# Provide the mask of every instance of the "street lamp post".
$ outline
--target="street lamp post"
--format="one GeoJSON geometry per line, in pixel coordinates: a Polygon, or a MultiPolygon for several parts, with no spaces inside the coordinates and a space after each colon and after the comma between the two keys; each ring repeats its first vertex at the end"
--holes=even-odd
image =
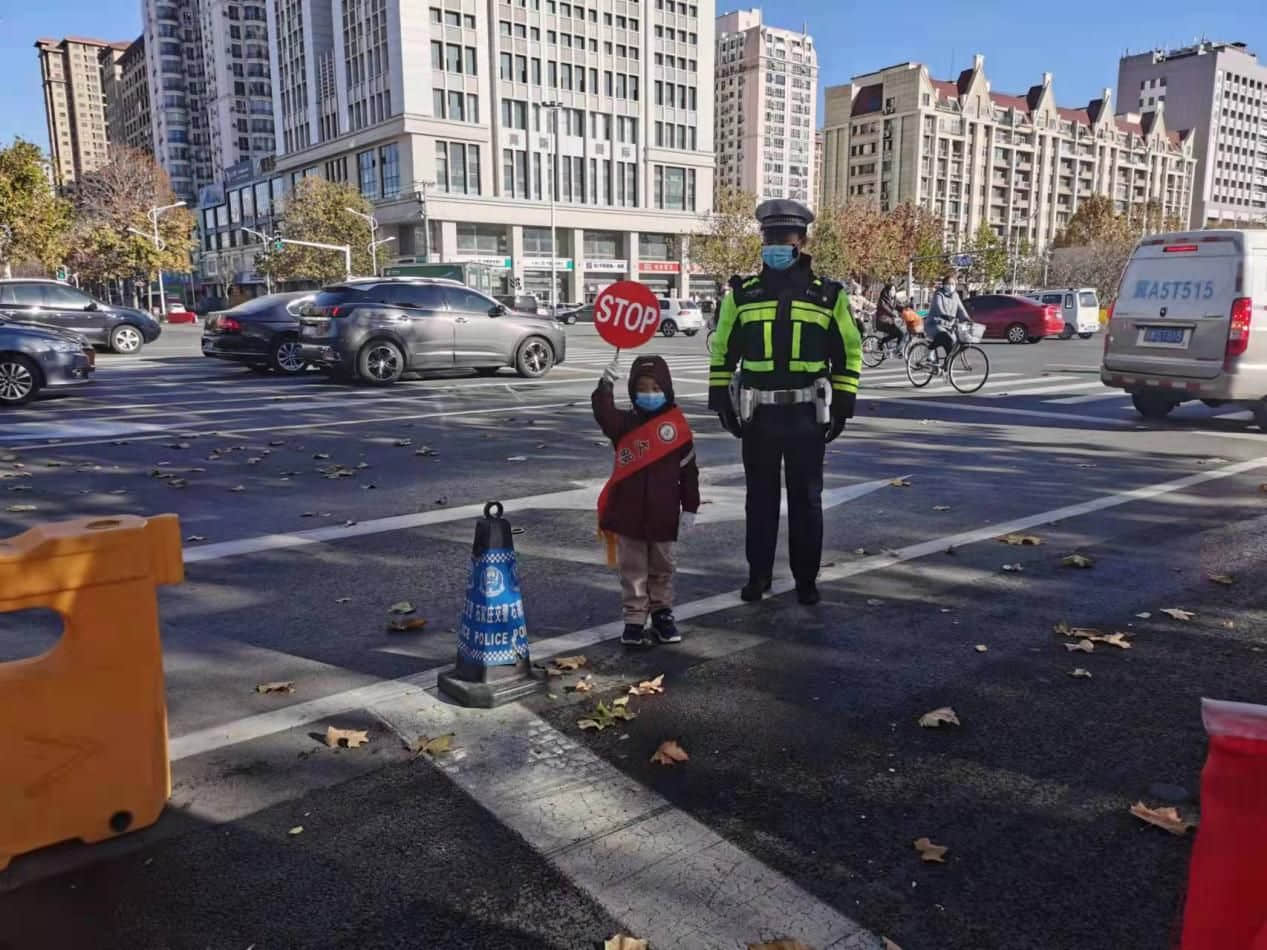
{"type": "Polygon", "coordinates": [[[370,241],[369,245],[372,261],[372,273],[375,277],[379,276],[377,261],[377,245],[386,241],[376,241],[376,235],[378,228],[378,222],[373,216],[356,210],[346,206],[344,210],[366,221],[370,231],[370,241]]]}
{"type": "MultiPolygon", "coordinates": [[[[147,213],[152,225],[152,234],[147,234],[129,226],[129,231],[152,241],[158,254],[162,252],[164,245],[159,235],[158,220],[162,212],[185,206],[186,202],[182,200],[167,205],[149,209],[147,213]]],[[[157,265],[160,302],[160,317],[166,313],[165,292],[161,259],[157,265]]],[[[153,297],[152,286],[148,293],[151,314],[153,310],[152,301],[153,297]]]]}
{"type": "Polygon", "coordinates": [[[557,256],[556,229],[556,195],[559,178],[559,131],[558,127],[559,111],[564,104],[558,100],[549,100],[541,103],[542,108],[550,112],[553,138],[552,143],[552,167],[550,179],[550,223],[551,245],[550,284],[551,317],[557,312],[557,278],[556,274],[557,256]]]}

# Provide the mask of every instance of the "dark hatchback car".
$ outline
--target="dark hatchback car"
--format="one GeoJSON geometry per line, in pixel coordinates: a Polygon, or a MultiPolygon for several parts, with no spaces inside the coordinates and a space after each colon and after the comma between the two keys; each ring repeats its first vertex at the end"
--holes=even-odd
{"type": "Polygon", "coordinates": [[[302,373],[309,365],[299,354],[299,316],[303,305],[313,299],[312,290],[268,295],[255,298],[230,309],[209,313],[205,321],[201,344],[203,356],[244,364],[258,371],[272,371],[288,375],[302,373]]]}
{"type": "Polygon", "coordinates": [[[95,352],[81,336],[59,329],[0,320],[0,406],[20,406],[34,398],[42,389],[68,387],[88,382],[95,367],[95,352]]]}
{"type": "Polygon", "coordinates": [[[488,376],[507,366],[513,367],[522,377],[539,378],[566,358],[566,333],[560,324],[547,318],[512,313],[502,304],[455,281],[423,278],[388,278],[351,281],[323,289],[304,308],[300,324],[300,357],[335,375],[381,385],[395,382],[405,373],[469,366],[488,376]]]}
{"type": "Polygon", "coordinates": [[[139,352],[144,344],[155,341],[161,333],[161,325],[150,315],[141,310],[105,303],[68,284],[46,279],[0,279],[0,317],[8,321],[43,324],[79,334],[95,347],[106,347],[118,353],[131,354],[139,352]]]}
{"type": "Polygon", "coordinates": [[[1041,342],[1046,336],[1061,333],[1065,326],[1059,308],[1041,304],[1028,298],[1004,294],[986,294],[969,298],[964,301],[965,307],[974,320],[985,325],[984,339],[1003,339],[1012,344],[1041,342]]]}

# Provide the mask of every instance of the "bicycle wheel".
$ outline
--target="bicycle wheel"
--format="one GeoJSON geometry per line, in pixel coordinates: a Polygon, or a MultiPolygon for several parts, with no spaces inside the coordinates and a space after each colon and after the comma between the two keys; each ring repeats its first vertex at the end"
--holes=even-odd
{"type": "Polygon", "coordinates": [[[877,334],[868,334],[862,338],[862,362],[865,368],[875,368],[882,364],[886,357],[885,347],[877,334]]]}
{"type": "Polygon", "coordinates": [[[914,387],[921,388],[927,385],[932,380],[934,373],[934,367],[929,363],[930,349],[928,343],[920,341],[912,344],[908,351],[906,369],[908,380],[914,387]]]}
{"type": "Polygon", "coordinates": [[[984,350],[974,344],[960,347],[948,364],[948,378],[952,386],[961,394],[971,394],[981,389],[988,379],[989,371],[989,360],[984,350]]]}

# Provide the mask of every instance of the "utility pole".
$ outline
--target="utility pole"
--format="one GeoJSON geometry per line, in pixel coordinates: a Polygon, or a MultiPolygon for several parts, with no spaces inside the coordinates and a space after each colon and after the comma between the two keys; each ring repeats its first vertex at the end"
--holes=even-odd
{"type": "Polygon", "coordinates": [[[550,100],[541,103],[542,108],[549,111],[551,117],[552,133],[552,172],[550,178],[550,223],[551,245],[550,288],[550,315],[553,317],[557,310],[557,278],[556,274],[557,256],[556,227],[556,193],[560,176],[558,148],[559,144],[559,111],[564,104],[558,100],[550,100]]]}
{"type": "Polygon", "coordinates": [[[370,237],[369,248],[372,260],[372,276],[380,276],[377,261],[377,246],[381,243],[386,243],[386,241],[381,242],[376,240],[376,233],[379,226],[377,220],[371,215],[356,210],[346,206],[344,210],[366,221],[370,230],[370,237]]]}
{"type": "Polygon", "coordinates": [[[426,200],[426,189],[436,183],[429,181],[417,180],[413,182],[415,190],[415,198],[419,203],[419,212],[421,220],[422,233],[422,253],[423,263],[429,263],[429,224],[427,219],[426,200]]]}
{"type": "MultiPolygon", "coordinates": [[[[147,213],[152,225],[152,234],[147,234],[129,226],[128,231],[151,240],[155,247],[156,253],[161,253],[165,246],[159,235],[158,220],[163,212],[176,208],[185,206],[185,202],[182,200],[160,207],[151,208],[147,213]]],[[[157,264],[160,304],[160,318],[166,314],[165,292],[161,259],[157,264]]],[[[147,288],[150,312],[153,313],[153,293],[152,286],[147,288]]]]}

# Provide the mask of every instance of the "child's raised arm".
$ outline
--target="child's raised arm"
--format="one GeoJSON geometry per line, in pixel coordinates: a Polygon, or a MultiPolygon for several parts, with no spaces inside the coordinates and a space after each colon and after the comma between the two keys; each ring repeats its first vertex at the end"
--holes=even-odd
{"type": "Polygon", "coordinates": [[[613,364],[606,369],[591,397],[591,403],[594,416],[604,434],[615,443],[623,433],[625,414],[616,407],[614,398],[615,360],[613,364]]]}

